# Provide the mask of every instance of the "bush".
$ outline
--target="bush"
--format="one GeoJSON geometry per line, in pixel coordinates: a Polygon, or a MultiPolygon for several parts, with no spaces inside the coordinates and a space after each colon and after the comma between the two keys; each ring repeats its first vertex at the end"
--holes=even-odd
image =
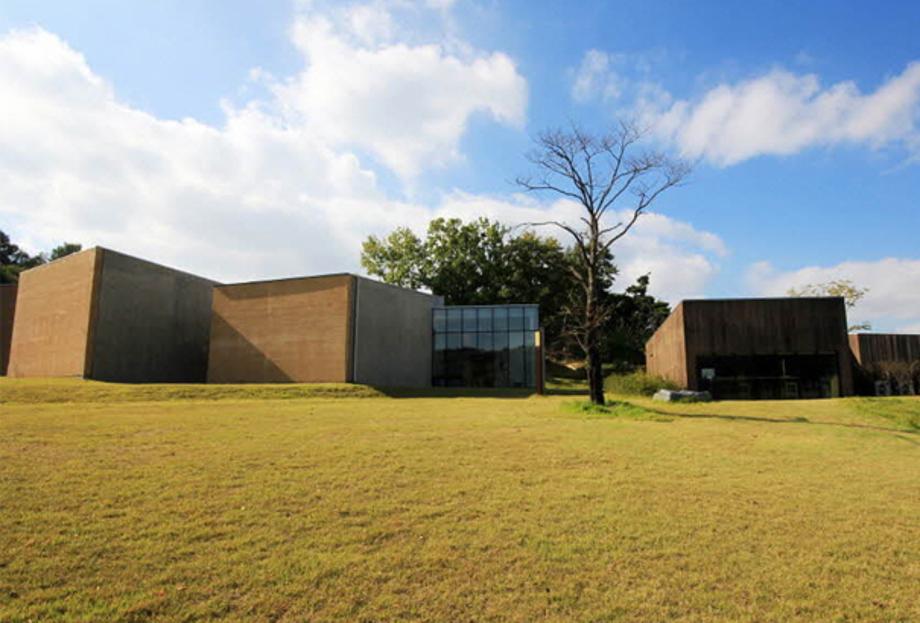
{"type": "Polygon", "coordinates": [[[677,385],[670,381],[661,377],[650,375],[642,371],[637,371],[629,374],[612,374],[605,379],[605,391],[613,394],[651,396],[660,389],[680,389],[677,385]]]}

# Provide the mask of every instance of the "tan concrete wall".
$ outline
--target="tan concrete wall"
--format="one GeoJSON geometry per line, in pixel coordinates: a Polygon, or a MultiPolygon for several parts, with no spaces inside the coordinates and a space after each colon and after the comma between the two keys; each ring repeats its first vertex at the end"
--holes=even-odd
{"type": "Polygon", "coordinates": [[[646,344],[646,370],[650,374],[662,377],[671,381],[683,388],[688,387],[688,375],[683,306],[679,304],[646,344]]]}
{"type": "Polygon", "coordinates": [[[214,289],[211,327],[208,383],[253,382],[351,382],[352,361],[353,303],[355,280],[350,274],[283,280],[221,286],[214,289]]]}
{"type": "Polygon", "coordinates": [[[0,376],[6,375],[8,366],[15,313],[15,306],[17,295],[17,284],[0,284],[0,376]]]}
{"type": "Polygon", "coordinates": [[[14,377],[69,376],[84,376],[89,355],[88,346],[91,340],[91,316],[94,312],[95,288],[101,250],[89,249],[23,272],[20,276],[8,374],[14,377]]]}

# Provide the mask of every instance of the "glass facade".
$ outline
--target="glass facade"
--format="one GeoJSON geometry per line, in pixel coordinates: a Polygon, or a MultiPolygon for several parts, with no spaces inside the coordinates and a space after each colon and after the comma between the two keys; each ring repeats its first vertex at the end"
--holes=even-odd
{"type": "Polygon", "coordinates": [[[498,306],[454,306],[435,308],[432,316],[433,339],[433,370],[432,381],[435,386],[471,387],[536,387],[535,333],[539,328],[539,314],[537,305],[502,305],[498,306]]]}

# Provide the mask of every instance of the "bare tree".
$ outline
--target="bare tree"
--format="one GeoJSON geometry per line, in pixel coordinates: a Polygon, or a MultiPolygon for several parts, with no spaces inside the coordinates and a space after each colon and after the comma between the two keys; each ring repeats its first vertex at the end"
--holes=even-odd
{"type": "Polygon", "coordinates": [[[575,126],[568,130],[545,131],[534,139],[535,147],[527,156],[534,168],[533,174],[515,180],[525,191],[551,194],[575,201],[583,209],[577,224],[554,220],[528,224],[532,226],[555,226],[573,238],[576,261],[571,264],[572,277],[579,286],[570,306],[566,310],[566,331],[577,343],[585,356],[591,402],[601,405],[605,403],[600,343],[603,326],[612,313],[603,296],[603,271],[614,244],[626,236],[649,206],[666,190],[680,184],[691,171],[687,162],[641,146],[642,132],[633,122],[621,121],[613,131],[602,135],[591,134],[575,126]]]}

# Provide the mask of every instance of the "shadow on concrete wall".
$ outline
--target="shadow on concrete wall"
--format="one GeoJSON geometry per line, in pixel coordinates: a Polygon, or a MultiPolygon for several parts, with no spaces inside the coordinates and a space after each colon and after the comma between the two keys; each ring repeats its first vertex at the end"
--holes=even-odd
{"type": "Polygon", "coordinates": [[[343,284],[342,278],[347,277],[347,273],[339,275],[327,275],[311,277],[295,277],[229,285],[232,287],[220,288],[221,295],[233,300],[244,300],[254,298],[264,298],[268,296],[278,297],[310,293],[314,293],[342,288],[343,284]],[[276,286],[283,286],[283,291],[274,291],[276,286]]]}
{"type": "MultiPolygon", "coordinates": [[[[214,348],[212,343],[207,379],[208,383],[292,383],[296,381],[277,365],[260,349],[219,315],[214,315],[213,322],[221,339],[232,343],[232,347],[221,346],[218,357],[214,357],[214,348]],[[215,379],[212,375],[215,359],[219,360],[219,377],[215,379]]],[[[212,329],[212,339],[215,332],[212,329]]]]}

